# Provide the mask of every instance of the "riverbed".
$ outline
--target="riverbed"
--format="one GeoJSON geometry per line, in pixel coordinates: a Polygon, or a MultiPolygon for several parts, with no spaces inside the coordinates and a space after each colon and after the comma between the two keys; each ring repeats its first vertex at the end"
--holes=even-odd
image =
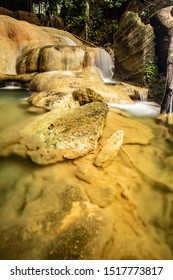
{"type": "MultiPolygon", "coordinates": [[[[127,111],[125,107],[111,105],[110,110],[104,132],[103,139],[108,137],[112,133],[120,129],[124,130],[126,137],[123,145],[118,155],[116,163],[115,161],[103,171],[92,166],[91,162],[94,155],[92,153],[82,158],[73,161],[69,161],[47,166],[40,166],[35,164],[29,159],[23,159],[16,156],[11,156],[6,158],[0,157],[0,230],[10,236],[9,231],[20,225],[24,231],[21,243],[25,243],[26,238],[33,244],[20,246],[17,242],[14,246],[16,253],[10,251],[13,237],[6,238],[6,245],[1,244],[1,258],[8,258],[25,259],[29,258],[42,259],[47,259],[48,255],[45,250],[37,249],[37,245],[41,247],[51,241],[57,230],[48,229],[43,232],[43,214],[52,211],[58,211],[58,215],[64,217],[64,209],[61,204],[61,194],[56,194],[59,202],[55,203],[54,188],[59,188],[63,185],[64,179],[74,181],[87,202],[91,204],[89,208],[106,211],[107,219],[113,221],[114,227],[120,227],[115,230],[110,226],[115,244],[117,234],[122,235],[125,249],[119,248],[119,252],[114,253],[114,249],[110,249],[110,242],[99,257],[103,259],[129,258],[152,258],[149,253],[143,255],[139,252],[140,244],[138,248],[138,254],[135,248],[136,240],[148,236],[150,246],[148,250],[143,242],[145,250],[152,251],[152,246],[158,246],[158,256],[163,259],[172,259],[173,241],[173,153],[173,136],[165,125],[155,121],[159,112],[159,106],[154,104],[152,114],[148,113],[140,116],[131,109],[127,111]],[[128,222],[126,210],[131,214],[132,223],[128,222]],[[125,198],[127,202],[120,202],[118,193],[125,198]],[[140,235],[134,223],[141,224],[140,235]],[[32,238],[31,231],[36,232],[37,238],[32,238]],[[134,225],[136,236],[132,234],[131,229],[134,225]],[[134,243],[134,249],[130,242],[134,243]],[[121,211],[126,214],[120,215],[121,211]],[[137,223],[132,220],[138,219],[137,223]],[[128,209],[119,210],[124,207],[128,209]],[[16,246],[21,249],[16,250],[16,246]]],[[[0,89],[0,131],[25,119],[31,118],[35,115],[44,113],[43,111],[31,109],[26,100],[31,92],[25,89],[15,88],[0,89]]],[[[73,210],[75,214],[70,214],[68,218],[68,226],[72,224],[78,212],[77,208],[73,210]]],[[[46,227],[53,227],[50,220],[46,223],[46,227]]],[[[57,258],[65,258],[63,253],[59,254],[57,258]]],[[[138,113],[143,106],[140,102],[138,113]]],[[[85,214],[87,205],[82,208],[85,214]]],[[[104,233],[101,232],[104,244],[104,233]]],[[[75,257],[82,259],[81,254],[75,257]]],[[[72,255],[68,252],[67,258],[72,255]]],[[[151,109],[152,105],[146,104],[151,109]]],[[[86,255],[82,258],[90,258],[86,255]]],[[[79,207],[75,203],[74,207],[79,207]]],[[[72,242],[76,242],[74,237],[72,242]]],[[[5,239],[1,239],[2,244],[5,239]]],[[[118,245],[113,244],[113,248],[118,245]]],[[[76,240],[80,241],[78,236],[76,240]]],[[[70,258],[74,259],[75,255],[70,258]]],[[[66,199],[69,199],[67,194],[66,199]]]]}

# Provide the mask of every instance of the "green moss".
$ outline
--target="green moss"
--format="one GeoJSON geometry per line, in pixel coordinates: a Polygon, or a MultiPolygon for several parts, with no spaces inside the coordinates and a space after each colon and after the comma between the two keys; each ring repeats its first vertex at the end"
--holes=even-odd
{"type": "Polygon", "coordinates": [[[154,82],[156,78],[157,72],[157,68],[153,60],[150,60],[145,66],[145,72],[147,84],[151,87],[154,82]]]}

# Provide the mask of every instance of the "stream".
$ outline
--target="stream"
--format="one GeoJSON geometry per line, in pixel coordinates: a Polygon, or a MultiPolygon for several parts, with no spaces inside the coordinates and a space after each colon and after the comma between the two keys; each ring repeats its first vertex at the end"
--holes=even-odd
{"type": "MultiPolygon", "coordinates": [[[[129,168],[129,163],[127,163],[127,158],[137,174],[144,183],[145,186],[139,188],[135,187],[132,192],[136,204],[140,215],[145,222],[150,224],[155,232],[162,237],[172,250],[173,248],[173,174],[173,157],[172,153],[173,147],[173,135],[169,133],[168,129],[164,126],[155,122],[155,118],[159,115],[159,111],[160,107],[155,103],[143,102],[139,102],[134,105],[127,105],[109,104],[112,110],[118,110],[119,115],[125,115],[125,117],[146,125],[151,129],[154,136],[151,141],[151,145],[127,145],[123,146],[126,154],[120,153],[121,160],[125,166],[129,168]],[[133,154],[133,158],[129,155],[133,154]],[[153,154],[156,157],[153,159],[153,154]],[[126,160],[123,159],[127,156],[126,160]]],[[[19,203],[18,198],[21,194],[22,190],[21,186],[17,189],[19,179],[24,178],[34,172],[40,170],[46,170],[46,167],[39,166],[26,159],[22,159],[15,156],[11,156],[6,158],[0,157],[0,164],[0,227],[4,227],[4,225],[9,224],[16,219],[13,209],[16,209],[19,203]],[[15,187],[15,196],[14,194],[15,187]]],[[[26,104],[26,98],[32,93],[26,89],[5,87],[0,89],[0,131],[2,131],[7,127],[18,122],[22,119],[27,119],[40,112],[29,110],[26,104]]],[[[130,182],[129,185],[139,186],[134,175],[134,182],[130,182]]],[[[134,133],[134,138],[137,136],[134,133]]]]}

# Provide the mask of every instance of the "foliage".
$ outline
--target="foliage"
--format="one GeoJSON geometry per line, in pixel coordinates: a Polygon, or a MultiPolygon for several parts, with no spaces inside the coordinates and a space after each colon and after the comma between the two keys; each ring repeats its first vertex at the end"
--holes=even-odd
{"type": "Polygon", "coordinates": [[[112,20],[110,24],[109,23],[108,31],[109,37],[110,35],[113,39],[113,37],[117,30],[119,25],[118,26],[118,21],[116,20],[112,20]]]}
{"type": "Polygon", "coordinates": [[[150,60],[146,65],[145,67],[145,71],[147,82],[149,86],[153,86],[152,85],[154,82],[156,78],[156,75],[157,69],[155,64],[154,61],[150,60]]]}
{"type": "Polygon", "coordinates": [[[117,8],[121,7],[124,3],[125,2],[127,2],[127,0],[115,0],[117,1],[111,0],[104,0],[107,4],[108,2],[108,4],[110,8],[119,7],[117,8]]]}

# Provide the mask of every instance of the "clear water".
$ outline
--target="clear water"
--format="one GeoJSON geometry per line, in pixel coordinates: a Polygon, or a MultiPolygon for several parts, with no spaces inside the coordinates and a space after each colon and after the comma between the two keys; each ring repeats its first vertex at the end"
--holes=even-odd
{"type": "MultiPolygon", "coordinates": [[[[140,214],[143,219],[152,225],[153,230],[164,238],[166,243],[173,249],[173,160],[173,136],[169,132],[167,128],[162,125],[157,125],[154,119],[159,113],[159,107],[148,103],[136,105],[135,109],[126,107],[120,108],[121,106],[111,104],[111,107],[115,107],[122,110],[122,114],[129,109],[130,115],[126,114],[126,118],[132,118],[136,121],[144,124],[151,128],[154,135],[151,145],[132,145],[125,148],[128,154],[120,153],[122,156],[121,160],[125,166],[122,166],[128,170],[129,162],[138,173],[138,175],[144,183],[144,187],[134,190],[133,195],[140,214]],[[133,159],[127,155],[133,154],[133,159]],[[138,168],[138,164],[143,167],[142,169],[138,168]]],[[[23,188],[27,186],[22,186],[22,177],[25,181],[26,177],[40,170],[50,173],[58,173],[54,166],[45,167],[37,166],[29,160],[11,156],[7,158],[0,158],[0,227],[15,221],[18,216],[14,210],[24,207],[20,204],[20,197],[23,193],[23,188]]],[[[26,99],[31,93],[23,89],[0,89],[0,131],[2,131],[7,127],[18,122],[22,119],[30,118],[34,113],[28,110],[26,99]]],[[[124,182],[133,186],[139,186],[135,176],[129,177],[135,181],[129,183],[127,174],[127,178],[123,178],[124,182]]],[[[32,190],[31,197],[37,196],[39,186],[32,190]]],[[[65,169],[59,167],[62,172],[62,176],[68,176],[65,169]]],[[[138,136],[134,132],[134,139],[138,136]]],[[[33,180],[36,179],[33,174],[33,180]]]]}

